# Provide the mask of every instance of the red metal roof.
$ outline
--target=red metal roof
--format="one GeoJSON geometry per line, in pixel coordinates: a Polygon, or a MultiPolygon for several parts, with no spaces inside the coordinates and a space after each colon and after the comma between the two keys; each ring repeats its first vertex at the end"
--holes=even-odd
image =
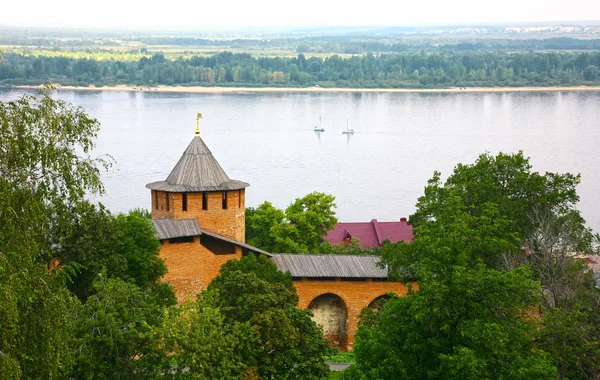
{"type": "Polygon", "coordinates": [[[357,238],[363,247],[369,247],[381,245],[385,239],[389,239],[393,243],[400,241],[404,241],[411,242],[413,238],[413,233],[412,226],[407,224],[406,218],[401,218],[401,220],[396,222],[378,222],[376,218],[368,222],[342,222],[337,224],[326,236],[326,240],[335,245],[344,242],[344,237],[348,235],[353,238],[357,238]]]}

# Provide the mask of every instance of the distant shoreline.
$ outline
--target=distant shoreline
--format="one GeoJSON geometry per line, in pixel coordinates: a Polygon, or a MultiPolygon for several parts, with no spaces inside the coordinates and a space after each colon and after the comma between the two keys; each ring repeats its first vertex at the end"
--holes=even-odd
{"type": "MultiPolygon", "coordinates": [[[[459,87],[440,89],[420,89],[398,88],[391,89],[385,88],[327,88],[319,87],[297,88],[263,87],[215,87],[193,86],[141,86],[121,85],[100,87],[90,86],[86,87],[78,86],[63,86],[57,85],[57,90],[82,91],[115,91],[148,92],[189,93],[279,93],[287,92],[310,93],[335,92],[337,93],[344,92],[356,93],[364,92],[434,93],[485,92],[542,92],[565,91],[600,91],[600,86],[574,86],[570,87],[560,86],[536,87],[459,87]]],[[[44,86],[34,85],[17,85],[6,88],[29,89],[40,89],[44,86]]]]}

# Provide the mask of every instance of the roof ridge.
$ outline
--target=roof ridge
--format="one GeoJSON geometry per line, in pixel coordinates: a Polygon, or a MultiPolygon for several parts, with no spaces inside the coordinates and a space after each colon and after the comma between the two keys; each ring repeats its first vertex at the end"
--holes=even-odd
{"type": "Polygon", "coordinates": [[[375,231],[376,236],[378,245],[380,245],[380,247],[383,243],[383,239],[377,219],[372,219],[371,222],[370,222],[373,227],[375,231]]]}

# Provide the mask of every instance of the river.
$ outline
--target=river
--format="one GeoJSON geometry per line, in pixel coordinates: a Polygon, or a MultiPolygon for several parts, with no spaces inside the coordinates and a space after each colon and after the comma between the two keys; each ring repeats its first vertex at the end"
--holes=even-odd
{"type": "MultiPolygon", "coordinates": [[[[150,206],[150,192],[144,184],[166,178],[193,136],[197,111],[202,113],[201,135],[230,178],[250,183],[247,193],[247,206],[257,206],[266,200],[283,209],[296,198],[313,191],[335,194],[339,221],[397,220],[414,212],[416,201],[434,170],[441,171],[444,179],[457,163],[472,163],[480,153],[515,152],[523,149],[536,171],[581,173],[582,180],[578,190],[581,200],[578,207],[591,228],[600,230],[600,92],[557,91],[553,92],[407,93],[284,93],[176,93],[109,91],[60,91],[58,97],[83,108],[102,123],[95,154],[111,154],[117,164],[102,176],[108,194],[99,200],[114,212],[150,206]],[[341,134],[348,120],[355,132],[352,136],[341,134]],[[316,133],[312,130],[321,115],[324,132],[316,133]]],[[[24,90],[0,89],[0,101],[17,98],[24,90]]]]}

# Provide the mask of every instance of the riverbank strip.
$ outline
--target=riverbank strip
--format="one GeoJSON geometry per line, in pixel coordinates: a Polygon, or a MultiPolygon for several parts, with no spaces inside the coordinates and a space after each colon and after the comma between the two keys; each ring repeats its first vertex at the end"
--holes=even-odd
{"type": "MultiPolygon", "coordinates": [[[[295,93],[317,93],[326,92],[339,93],[348,92],[352,93],[369,92],[375,93],[380,92],[421,93],[448,93],[471,92],[543,92],[566,91],[600,91],[600,86],[574,86],[570,87],[562,86],[538,87],[459,87],[440,89],[416,89],[396,88],[392,89],[384,88],[327,88],[319,87],[297,88],[263,87],[215,87],[193,86],[139,86],[121,85],[101,87],[89,86],[90,87],[72,86],[64,86],[56,85],[57,90],[80,91],[117,91],[150,92],[189,93],[295,93]]],[[[45,86],[29,85],[10,86],[10,88],[25,89],[40,89],[45,86]]]]}

